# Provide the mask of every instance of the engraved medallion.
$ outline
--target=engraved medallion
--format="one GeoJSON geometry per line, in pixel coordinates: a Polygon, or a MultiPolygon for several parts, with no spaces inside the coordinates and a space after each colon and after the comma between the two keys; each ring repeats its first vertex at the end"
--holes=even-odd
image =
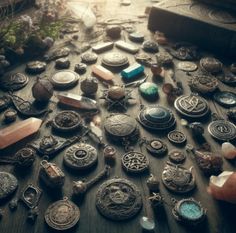
{"type": "Polygon", "coordinates": [[[98,56],[96,53],[92,52],[85,52],[87,53],[83,53],[81,56],[81,61],[87,64],[91,64],[96,63],[98,56]]]}
{"type": "Polygon", "coordinates": [[[18,181],[16,177],[10,173],[4,172],[0,172],[0,200],[4,199],[8,197],[12,194],[14,193],[18,186],[18,181]]]}
{"type": "Polygon", "coordinates": [[[192,91],[195,91],[200,93],[205,94],[215,91],[218,87],[218,80],[212,76],[207,75],[203,74],[195,74],[192,79],[189,81],[189,85],[192,91]]]}
{"type": "Polygon", "coordinates": [[[39,74],[45,71],[46,69],[46,64],[45,62],[37,61],[33,61],[26,64],[26,70],[28,73],[35,74],[39,74]]]}
{"type": "Polygon", "coordinates": [[[78,74],[72,71],[68,70],[64,70],[56,73],[52,76],[50,80],[54,87],[59,88],[67,88],[75,86],[78,82],[79,77],[78,74]]]}
{"type": "Polygon", "coordinates": [[[212,137],[221,141],[225,141],[232,140],[235,138],[236,138],[236,126],[232,123],[228,121],[221,119],[220,120],[212,121],[208,126],[208,131],[212,137]]]}
{"type": "Polygon", "coordinates": [[[169,141],[173,143],[174,144],[180,145],[185,143],[186,141],[186,136],[184,135],[185,134],[179,131],[175,130],[170,132],[169,132],[167,136],[168,136],[169,141]]]}
{"type": "Polygon", "coordinates": [[[76,130],[80,128],[82,124],[82,120],[80,115],[77,112],[73,111],[63,111],[59,113],[58,113],[54,119],[53,118],[52,125],[53,129],[63,132],[70,132],[76,130]]]}
{"type": "Polygon", "coordinates": [[[139,173],[143,172],[147,170],[149,166],[149,161],[146,155],[139,152],[131,151],[123,155],[121,160],[122,164],[123,167],[125,171],[132,173],[139,173]]]}
{"type": "Polygon", "coordinates": [[[28,76],[22,73],[13,73],[15,74],[10,74],[6,77],[2,77],[0,81],[0,85],[4,90],[11,91],[15,91],[21,89],[27,85],[29,80],[28,76]]]}
{"type": "Polygon", "coordinates": [[[223,65],[219,60],[213,57],[205,57],[200,60],[200,67],[204,70],[210,73],[218,73],[222,71],[223,65]]]}
{"type": "Polygon", "coordinates": [[[222,91],[223,92],[218,92],[214,94],[214,97],[213,95],[215,101],[219,104],[225,107],[232,107],[236,106],[236,94],[232,92],[222,91]]]}
{"type": "Polygon", "coordinates": [[[96,195],[96,206],[99,212],[104,216],[109,219],[116,221],[120,221],[129,219],[135,216],[141,210],[142,206],[142,199],[141,194],[138,188],[133,183],[128,180],[124,179],[111,179],[102,184],[99,188],[96,195]]]}
{"type": "Polygon", "coordinates": [[[177,163],[183,163],[183,162],[186,158],[185,154],[181,151],[179,150],[173,150],[171,151],[170,151],[168,155],[171,162],[179,164],[177,163]]]}
{"type": "Polygon", "coordinates": [[[143,108],[140,112],[138,116],[138,120],[144,127],[148,129],[157,131],[158,130],[162,130],[167,131],[174,127],[176,122],[175,118],[172,112],[168,109],[164,107],[157,105],[150,105],[148,106],[143,108]]]}
{"type": "Polygon", "coordinates": [[[173,164],[174,163],[167,162],[162,174],[162,180],[164,185],[171,191],[178,193],[185,193],[189,192],[195,188],[195,179],[192,173],[191,168],[188,170],[182,166],[173,164]]]}
{"type": "Polygon", "coordinates": [[[168,150],[167,145],[162,141],[158,139],[153,139],[149,141],[147,141],[146,146],[147,151],[154,156],[158,156],[156,157],[162,156],[166,154],[168,150]]]}
{"type": "Polygon", "coordinates": [[[70,168],[77,170],[83,170],[87,169],[91,167],[97,163],[98,156],[97,155],[97,150],[92,146],[88,144],[82,143],[78,144],[73,145],[67,149],[64,155],[64,160],[63,160],[66,166],[67,166],[70,168]]]}
{"type": "Polygon", "coordinates": [[[206,100],[203,98],[193,94],[189,95],[183,95],[179,97],[175,100],[174,105],[175,109],[181,114],[186,117],[195,118],[201,118],[206,116],[210,111],[206,100]]]}
{"type": "Polygon", "coordinates": [[[145,52],[156,53],[159,51],[159,47],[157,42],[149,40],[145,41],[144,41],[142,45],[142,47],[145,52]]]}
{"type": "Polygon", "coordinates": [[[65,198],[62,200],[58,200],[60,201],[55,202],[49,206],[45,213],[45,220],[48,225],[52,228],[56,230],[66,230],[70,229],[76,225],[80,218],[80,211],[78,207],[72,202],[67,199],[69,198],[65,198]]]}
{"type": "Polygon", "coordinates": [[[117,52],[111,52],[106,54],[105,54],[102,59],[102,63],[107,66],[112,67],[120,67],[128,64],[129,63],[128,58],[128,57],[121,53],[117,52]]]}
{"type": "Polygon", "coordinates": [[[185,62],[180,62],[177,64],[177,68],[180,70],[187,72],[192,72],[197,70],[198,68],[197,64],[193,62],[183,61],[185,62]]]}

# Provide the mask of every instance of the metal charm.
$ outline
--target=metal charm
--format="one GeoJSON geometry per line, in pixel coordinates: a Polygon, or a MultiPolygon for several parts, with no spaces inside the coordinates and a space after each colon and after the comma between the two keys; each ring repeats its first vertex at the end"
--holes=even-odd
{"type": "Polygon", "coordinates": [[[198,68],[197,64],[196,64],[193,62],[183,61],[185,62],[180,62],[177,64],[177,68],[180,70],[187,72],[192,72],[197,70],[198,68]]]}
{"type": "Polygon", "coordinates": [[[81,61],[87,64],[91,64],[96,63],[98,56],[96,53],[92,52],[87,52],[81,55],[81,61]]]}
{"type": "Polygon", "coordinates": [[[195,188],[195,179],[192,173],[192,168],[191,168],[188,170],[185,168],[179,165],[176,165],[170,162],[167,162],[162,174],[162,179],[163,183],[169,190],[174,192],[177,193],[185,193],[189,192],[195,188]]]}
{"type": "Polygon", "coordinates": [[[174,115],[170,110],[164,107],[157,105],[150,105],[146,107],[144,107],[142,108],[138,116],[138,121],[146,128],[152,130],[158,131],[160,130],[167,131],[174,127],[176,122],[174,115]]]}
{"type": "Polygon", "coordinates": [[[222,119],[218,119],[220,120],[212,121],[208,126],[208,131],[212,137],[218,140],[222,141],[226,141],[233,140],[235,137],[236,139],[236,126],[232,123],[228,121],[222,119]]]}
{"type": "Polygon", "coordinates": [[[18,186],[18,182],[17,178],[13,175],[9,173],[5,172],[0,172],[0,200],[4,199],[8,197],[12,194],[14,193],[18,186]]]}
{"type": "Polygon", "coordinates": [[[17,112],[13,109],[9,109],[5,111],[4,114],[4,120],[6,123],[10,123],[15,121],[17,117],[17,112]]]}
{"type": "Polygon", "coordinates": [[[0,81],[1,88],[2,88],[7,91],[15,91],[21,89],[27,85],[29,80],[28,76],[22,73],[13,73],[15,74],[11,74],[6,77],[1,78],[0,81]]]}
{"type": "Polygon", "coordinates": [[[172,213],[174,217],[176,220],[181,222],[182,223],[190,225],[197,225],[203,221],[205,219],[206,215],[206,209],[203,208],[199,202],[192,198],[188,198],[190,199],[183,199],[175,203],[175,205],[173,209],[172,208],[172,213]]]}
{"type": "Polygon", "coordinates": [[[223,65],[219,60],[213,57],[205,57],[200,60],[200,67],[204,70],[210,73],[215,74],[213,73],[218,73],[222,71],[223,65]]]}
{"type": "Polygon", "coordinates": [[[112,67],[119,67],[127,65],[129,63],[128,58],[128,57],[121,53],[117,52],[111,52],[106,54],[105,54],[102,59],[102,63],[107,66],[112,67]]]}
{"type": "Polygon", "coordinates": [[[202,118],[209,114],[210,110],[206,100],[205,99],[194,94],[190,94],[192,95],[183,95],[179,97],[175,100],[174,105],[175,109],[181,114],[186,117],[193,118],[202,118]]]}
{"type": "Polygon", "coordinates": [[[64,184],[65,180],[65,176],[63,172],[61,170],[56,164],[47,162],[46,160],[42,160],[40,164],[41,167],[39,172],[39,176],[44,182],[47,186],[51,188],[55,188],[62,187],[64,184]]]}
{"type": "Polygon", "coordinates": [[[148,152],[154,156],[160,157],[161,156],[165,155],[168,151],[167,145],[162,141],[158,139],[153,139],[145,142],[146,144],[146,148],[148,152]]]}
{"type": "Polygon", "coordinates": [[[77,112],[73,111],[63,111],[59,113],[55,116],[55,117],[52,122],[52,125],[53,129],[57,130],[61,132],[70,132],[79,129],[82,125],[82,119],[80,115],[77,112]]]}
{"type": "Polygon", "coordinates": [[[33,61],[26,64],[26,70],[28,73],[35,74],[39,74],[45,71],[46,69],[46,64],[45,62],[37,61],[33,61]]]}
{"type": "Polygon", "coordinates": [[[222,92],[218,92],[214,94],[214,97],[213,95],[215,101],[219,104],[225,107],[232,107],[236,106],[236,94],[232,92],[224,91],[222,92]]]}
{"type": "Polygon", "coordinates": [[[133,217],[141,210],[142,206],[142,199],[141,194],[139,190],[133,183],[128,180],[124,179],[111,179],[102,184],[99,188],[96,195],[96,206],[99,212],[104,216],[109,219],[116,221],[120,221],[129,219],[133,217]]]}
{"type": "Polygon", "coordinates": [[[62,231],[70,229],[76,225],[80,218],[80,211],[78,207],[72,202],[67,199],[69,198],[65,198],[62,200],[58,200],[60,201],[55,202],[49,206],[45,213],[45,220],[48,225],[52,228],[56,230],[62,231]]]}
{"type": "Polygon", "coordinates": [[[88,144],[82,143],[78,144],[73,145],[67,149],[64,155],[64,159],[63,160],[66,166],[67,166],[70,168],[77,170],[83,170],[87,169],[91,167],[97,163],[98,156],[97,155],[97,150],[92,146],[88,144]]]}
{"type": "Polygon", "coordinates": [[[178,164],[179,163],[183,163],[183,162],[186,158],[185,154],[181,151],[179,150],[174,150],[170,151],[168,155],[171,162],[178,164]]]}
{"type": "Polygon", "coordinates": [[[146,171],[149,167],[149,161],[146,155],[139,152],[131,151],[123,155],[121,160],[122,164],[123,167],[125,171],[132,173],[140,173],[146,171]]]}
{"type": "Polygon", "coordinates": [[[116,154],[117,152],[115,148],[111,146],[107,145],[107,147],[106,145],[103,151],[104,158],[107,163],[114,162],[116,159],[116,154]]]}
{"type": "Polygon", "coordinates": [[[149,178],[148,178],[146,183],[147,183],[148,188],[150,192],[158,192],[159,190],[159,185],[160,183],[157,177],[152,174],[151,173],[149,178]]]}
{"type": "Polygon", "coordinates": [[[174,144],[181,145],[185,143],[186,141],[187,140],[185,135],[183,135],[185,134],[179,131],[175,130],[170,132],[169,132],[167,136],[170,142],[172,142],[174,144]]]}

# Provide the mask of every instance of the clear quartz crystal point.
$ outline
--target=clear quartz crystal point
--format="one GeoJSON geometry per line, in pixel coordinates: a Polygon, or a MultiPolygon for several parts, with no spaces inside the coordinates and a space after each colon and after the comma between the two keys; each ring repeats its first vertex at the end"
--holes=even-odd
{"type": "Polygon", "coordinates": [[[155,227],[155,223],[154,220],[145,216],[143,216],[142,218],[141,216],[140,223],[140,224],[143,230],[148,231],[153,231],[155,227]]]}
{"type": "Polygon", "coordinates": [[[221,188],[232,174],[234,173],[230,171],[225,171],[220,174],[221,175],[215,176],[211,176],[210,178],[210,182],[216,186],[221,188]]]}

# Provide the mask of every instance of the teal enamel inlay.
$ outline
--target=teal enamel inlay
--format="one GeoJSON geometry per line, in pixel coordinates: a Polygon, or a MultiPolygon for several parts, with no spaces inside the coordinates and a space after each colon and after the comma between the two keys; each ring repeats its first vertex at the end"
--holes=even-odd
{"type": "Polygon", "coordinates": [[[180,205],[179,210],[180,214],[184,217],[192,220],[196,220],[202,217],[203,214],[202,209],[197,203],[193,202],[184,202],[180,205]]]}
{"type": "Polygon", "coordinates": [[[170,114],[167,110],[160,107],[158,108],[151,108],[147,113],[146,119],[147,118],[149,120],[157,122],[158,121],[164,121],[169,119],[170,118],[170,114]]]}
{"type": "Polygon", "coordinates": [[[139,88],[140,93],[144,96],[142,97],[151,98],[157,98],[158,96],[158,88],[156,84],[150,82],[146,82],[142,84],[141,84],[139,88]]]}

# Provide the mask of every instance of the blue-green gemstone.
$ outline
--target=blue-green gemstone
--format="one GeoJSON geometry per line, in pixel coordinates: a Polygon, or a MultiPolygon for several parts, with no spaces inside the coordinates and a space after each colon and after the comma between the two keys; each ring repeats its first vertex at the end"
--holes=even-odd
{"type": "Polygon", "coordinates": [[[139,86],[139,90],[141,94],[144,98],[151,99],[156,99],[158,96],[158,88],[156,84],[150,82],[146,82],[144,83],[139,86]]]}
{"type": "Polygon", "coordinates": [[[182,217],[192,220],[197,220],[201,218],[203,214],[202,208],[196,203],[194,202],[184,202],[180,205],[179,210],[179,211],[182,217]]]}

